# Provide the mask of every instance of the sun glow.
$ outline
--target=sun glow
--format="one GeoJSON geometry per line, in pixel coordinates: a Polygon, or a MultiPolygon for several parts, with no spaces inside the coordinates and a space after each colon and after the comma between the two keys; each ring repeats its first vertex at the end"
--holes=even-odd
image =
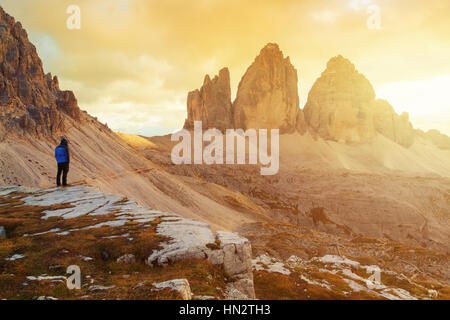
{"type": "Polygon", "coordinates": [[[62,88],[74,91],[82,108],[98,116],[101,121],[109,123],[113,129],[133,133],[150,132],[160,134],[167,134],[182,126],[186,117],[186,98],[188,92],[200,87],[206,73],[213,76],[223,67],[230,68],[233,96],[243,74],[263,46],[270,42],[276,42],[298,70],[301,106],[306,102],[309,89],[325,68],[327,61],[332,57],[341,54],[352,61],[374,86],[378,97],[387,99],[398,112],[408,111],[414,126],[424,129],[436,128],[450,135],[450,100],[448,94],[450,71],[450,20],[448,16],[450,5],[448,0],[413,1],[407,0],[303,0],[270,0],[257,2],[246,0],[179,0],[175,1],[137,0],[78,0],[77,4],[81,9],[82,24],[80,30],[67,30],[66,25],[66,8],[72,2],[64,0],[2,0],[2,7],[24,24],[43,61],[45,71],[58,75],[62,88]],[[380,6],[381,29],[375,30],[368,28],[368,8],[373,5],[380,6]],[[139,129],[131,120],[136,118],[147,121],[140,122],[139,129]],[[130,106],[124,117],[124,106],[130,106]]]}

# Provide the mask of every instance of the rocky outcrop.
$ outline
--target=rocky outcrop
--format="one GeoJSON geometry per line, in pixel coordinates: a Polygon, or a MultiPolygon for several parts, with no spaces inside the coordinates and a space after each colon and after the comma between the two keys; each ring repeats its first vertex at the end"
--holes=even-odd
{"type": "Polygon", "coordinates": [[[236,99],[233,105],[234,113],[234,123],[236,128],[269,129],[280,129],[280,133],[290,133],[295,132],[297,125],[297,114],[299,111],[299,99],[297,83],[298,83],[297,71],[291,63],[289,57],[284,58],[277,44],[270,43],[264,47],[256,58],[252,65],[248,68],[239,85],[236,99]]]}
{"type": "Polygon", "coordinates": [[[188,115],[184,127],[187,129],[193,129],[194,121],[203,121],[203,128],[207,129],[216,128],[222,131],[233,127],[232,119],[231,100],[230,75],[229,71],[226,67],[220,70],[218,77],[217,75],[211,80],[207,74],[205,77],[203,85],[200,90],[196,90],[189,93],[187,105],[188,115]]]}
{"type": "MultiPolygon", "coordinates": [[[[219,254],[215,257],[220,259],[215,263],[222,264],[226,273],[235,280],[227,285],[227,293],[233,292],[236,293],[236,291],[241,293],[248,299],[255,299],[255,294],[253,281],[252,262],[252,251],[250,242],[246,239],[234,233],[224,232],[217,232],[217,242],[220,243],[220,247],[219,254]]],[[[233,298],[229,295],[229,299],[233,298]]]]}
{"type": "Polygon", "coordinates": [[[450,150],[450,137],[444,134],[437,130],[430,130],[426,132],[426,133],[420,130],[417,130],[416,133],[420,136],[431,142],[437,147],[441,149],[448,150],[450,150]]]}
{"type": "Polygon", "coordinates": [[[0,117],[0,121],[7,131],[13,130],[17,133],[21,131],[44,135],[50,135],[55,134],[63,129],[63,112],[75,119],[80,119],[80,112],[74,94],[69,91],[63,91],[59,89],[58,79],[50,74],[44,75],[42,63],[33,44],[29,41],[27,33],[22,27],[21,23],[17,22],[0,7],[0,117]]]}
{"type": "Polygon", "coordinates": [[[163,222],[158,225],[157,232],[161,235],[170,239],[168,242],[162,244],[162,249],[154,251],[149,257],[146,262],[150,266],[158,265],[163,266],[179,261],[196,259],[201,260],[209,260],[212,264],[223,266],[225,272],[235,280],[228,284],[229,289],[233,291],[237,290],[250,299],[254,299],[255,295],[253,283],[253,279],[251,253],[251,245],[248,240],[234,233],[224,232],[217,232],[215,237],[207,224],[197,221],[189,219],[179,219],[181,220],[163,222]]]}
{"type": "Polygon", "coordinates": [[[314,84],[310,92],[304,110],[306,124],[312,133],[325,139],[348,143],[370,142],[374,137],[378,133],[405,147],[410,147],[414,141],[414,130],[406,112],[401,115],[396,114],[392,106],[386,100],[377,100],[373,87],[365,77],[357,71],[354,65],[347,59],[339,55],[328,62],[326,69],[314,84]]]}
{"type": "Polygon", "coordinates": [[[379,99],[375,102],[374,113],[374,118],[373,118],[375,130],[393,141],[407,148],[413,144],[415,136],[415,131],[409,120],[409,115],[406,113],[399,115],[395,113],[394,109],[387,101],[379,99]]]}
{"type": "MultiPolygon", "coordinates": [[[[252,251],[250,242],[236,233],[218,231],[215,236],[208,224],[196,220],[184,218],[174,213],[169,213],[140,206],[133,201],[118,195],[105,194],[92,188],[81,186],[70,187],[65,189],[33,189],[18,186],[0,187],[0,201],[11,195],[20,193],[21,204],[17,206],[17,210],[37,206],[50,209],[42,211],[41,219],[57,218],[68,220],[95,216],[97,218],[81,228],[66,229],[52,228],[41,232],[22,235],[26,237],[35,237],[53,233],[62,237],[69,236],[80,231],[108,227],[122,229],[117,235],[110,236],[106,238],[127,238],[131,242],[130,233],[124,233],[126,226],[132,224],[144,228],[153,223],[157,224],[156,235],[161,236],[161,240],[150,253],[145,262],[149,267],[160,266],[166,266],[172,263],[190,260],[203,260],[222,267],[224,271],[233,281],[227,283],[229,289],[235,293],[239,291],[241,296],[251,299],[255,299],[252,268],[252,251]],[[101,218],[102,223],[96,220],[101,218]]],[[[116,260],[117,263],[124,264],[140,263],[135,255],[129,253],[120,255],[116,260]]],[[[185,287],[182,280],[163,284],[185,287]]],[[[15,260],[25,258],[22,254],[10,258],[15,260]]],[[[91,261],[93,258],[85,257],[86,261],[91,261]]]]}
{"type": "Polygon", "coordinates": [[[168,288],[175,291],[178,291],[180,295],[183,300],[192,300],[193,294],[191,290],[190,285],[187,279],[174,279],[176,280],[171,280],[160,283],[153,283],[153,286],[158,289],[163,289],[168,288]]]}
{"type": "Polygon", "coordinates": [[[136,259],[134,255],[132,254],[126,254],[124,255],[119,257],[116,261],[118,263],[128,264],[132,264],[136,262],[136,259]]]}
{"type": "Polygon", "coordinates": [[[304,109],[305,119],[311,131],[325,139],[335,140],[341,142],[363,142],[371,140],[375,133],[373,122],[373,108],[375,100],[375,93],[369,81],[361,74],[356,70],[354,65],[348,60],[341,56],[337,56],[329,61],[326,69],[314,84],[309,94],[307,102],[304,109]]]}

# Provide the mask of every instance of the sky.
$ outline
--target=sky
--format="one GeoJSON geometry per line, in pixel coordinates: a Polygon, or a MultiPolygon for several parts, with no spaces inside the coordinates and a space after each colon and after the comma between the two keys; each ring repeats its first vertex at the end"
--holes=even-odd
{"type": "Polygon", "coordinates": [[[332,57],[341,54],[352,61],[358,70],[366,76],[373,85],[378,97],[388,100],[398,113],[408,112],[414,126],[423,130],[436,129],[450,135],[450,4],[447,0],[163,0],[0,0],[0,5],[25,27],[43,62],[44,70],[58,76],[61,88],[74,91],[81,107],[115,130],[148,136],[168,134],[182,127],[186,116],[187,92],[201,87],[205,74],[215,76],[222,67],[230,68],[232,93],[234,97],[240,79],[263,47],[270,42],[276,42],[298,71],[301,109],[305,104],[309,90],[326,66],[327,61],[332,57]],[[80,29],[67,29],[67,9],[71,4],[80,7],[81,21],[80,29]]]}

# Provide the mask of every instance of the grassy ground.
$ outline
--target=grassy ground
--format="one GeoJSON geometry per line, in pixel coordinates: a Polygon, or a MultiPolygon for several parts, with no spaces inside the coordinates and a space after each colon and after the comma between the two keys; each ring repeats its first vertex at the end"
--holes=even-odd
{"type": "Polygon", "coordinates": [[[114,214],[102,216],[83,216],[68,220],[58,217],[53,217],[46,220],[41,219],[44,210],[67,208],[68,204],[50,207],[27,206],[20,200],[25,195],[18,193],[14,193],[0,199],[0,225],[5,226],[8,238],[0,240],[0,299],[32,299],[42,296],[49,296],[61,299],[180,299],[178,292],[167,289],[155,290],[151,283],[183,278],[188,279],[192,291],[197,295],[222,297],[226,278],[222,269],[205,261],[185,261],[167,266],[151,268],[144,263],[153,250],[158,249],[162,241],[166,240],[155,232],[157,226],[160,221],[156,220],[149,224],[145,225],[130,222],[120,227],[104,227],[70,232],[67,236],[48,233],[41,235],[27,236],[58,228],[58,232],[77,229],[107,221],[113,220],[114,214]],[[65,271],[70,264],[80,266],[82,278],[82,290],[68,290],[65,279],[36,281],[27,279],[28,276],[69,276],[65,271]],[[116,263],[117,258],[125,254],[134,254],[137,262],[130,264],[116,263]],[[11,261],[6,260],[16,254],[24,255],[24,258],[11,261]],[[114,288],[106,290],[91,290],[97,285],[114,288]]]}

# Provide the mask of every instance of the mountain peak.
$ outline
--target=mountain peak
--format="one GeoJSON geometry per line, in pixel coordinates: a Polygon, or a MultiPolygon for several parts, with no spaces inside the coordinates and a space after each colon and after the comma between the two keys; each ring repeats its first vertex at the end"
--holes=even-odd
{"type": "Polygon", "coordinates": [[[328,61],[326,69],[314,84],[310,92],[304,110],[306,122],[311,132],[323,138],[340,142],[358,143],[371,141],[376,134],[380,134],[405,147],[410,147],[414,141],[414,131],[407,114],[397,115],[391,105],[386,100],[376,100],[375,92],[371,84],[366,77],[358,72],[352,62],[339,54],[328,61]]]}
{"type": "Polygon", "coordinates": [[[261,49],[261,54],[264,53],[276,52],[281,52],[281,51],[278,44],[274,43],[269,43],[261,49]]]}
{"type": "Polygon", "coordinates": [[[0,7],[0,102],[2,106],[2,113],[0,117],[0,136],[3,132],[27,133],[47,136],[57,135],[64,130],[63,118],[65,114],[79,121],[81,113],[74,95],[71,91],[60,91],[57,77],[50,74],[45,75],[42,64],[35,47],[28,39],[27,33],[19,22],[9,15],[0,7]]]}
{"type": "Polygon", "coordinates": [[[262,50],[251,66],[247,70],[240,82],[237,94],[236,99],[233,105],[234,113],[234,123],[236,128],[241,128],[246,129],[250,128],[279,129],[281,133],[291,133],[295,131],[297,126],[297,116],[300,111],[299,107],[298,80],[297,71],[291,63],[289,58],[284,58],[283,54],[278,45],[274,43],[269,43],[262,50]]]}
{"type": "Polygon", "coordinates": [[[231,100],[230,75],[228,68],[224,68],[219,71],[219,75],[212,80],[206,75],[202,88],[189,93],[187,107],[188,116],[184,127],[192,130],[194,121],[203,121],[203,128],[216,128],[220,130],[228,128],[280,129],[281,133],[291,133],[297,130],[301,132],[305,131],[302,111],[299,109],[298,80],[297,71],[291,63],[289,57],[284,58],[283,54],[278,45],[274,43],[268,43],[260,52],[242,78],[239,85],[236,99],[232,105],[231,100]]]}
{"type": "Polygon", "coordinates": [[[230,76],[228,68],[222,68],[219,72],[211,81],[210,75],[206,75],[202,87],[199,89],[192,91],[188,94],[187,109],[188,116],[185,122],[184,128],[189,129],[193,129],[195,121],[203,121],[203,128],[216,128],[220,130],[224,130],[233,127],[231,120],[231,116],[232,112],[231,107],[231,99],[230,76]]]}
{"type": "Polygon", "coordinates": [[[328,61],[327,66],[327,71],[342,71],[346,70],[351,71],[351,72],[356,71],[355,65],[348,59],[339,54],[339,55],[332,58],[328,61]]]}

